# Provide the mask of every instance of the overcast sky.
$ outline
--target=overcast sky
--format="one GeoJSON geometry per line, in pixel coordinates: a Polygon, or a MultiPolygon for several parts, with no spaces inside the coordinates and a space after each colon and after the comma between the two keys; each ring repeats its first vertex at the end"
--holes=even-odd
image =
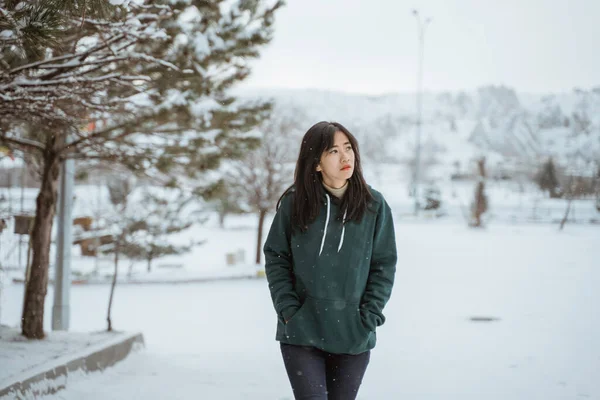
{"type": "Polygon", "coordinates": [[[600,85],[600,0],[287,0],[287,5],[278,13],[274,40],[263,52],[261,59],[253,63],[253,74],[243,86],[250,87],[320,88],[371,94],[414,91],[416,87],[418,52],[417,23],[410,10],[417,7],[423,16],[433,18],[425,33],[424,87],[428,90],[470,90],[486,84],[504,84],[525,92],[553,92],[570,91],[573,87],[589,88],[600,85]]]}

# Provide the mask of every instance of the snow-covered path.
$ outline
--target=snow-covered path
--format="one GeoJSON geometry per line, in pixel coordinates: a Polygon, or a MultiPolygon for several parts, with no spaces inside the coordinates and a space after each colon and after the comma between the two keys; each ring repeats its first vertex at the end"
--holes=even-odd
{"type": "MultiPolygon", "coordinates": [[[[359,399],[475,399],[479,400],[600,399],[600,308],[600,229],[588,226],[569,226],[561,234],[551,225],[527,226],[493,225],[485,231],[474,231],[457,224],[398,224],[397,231],[400,258],[393,297],[386,309],[387,321],[378,334],[378,346],[374,349],[359,399]],[[493,322],[471,322],[468,318],[477,316],[498,318],[493,322]]],[[[274,337],[275,319],[265,279],[167,286],[151,285],[118,287],[115,300],[114,323],[118,329],[144,331],[147,348],[105,372],[71,378],[67,390],[46,398],[51,399],[262,399],[293,399],[274,337]]],[[[74,330],[98,330],[103,328],[108,291],[107,286],[73,287],[72,298],[72,324],[74,330]]],[[[4,320],[17,318],[22,287],[10,285],[7,289],[4,320]]]]}

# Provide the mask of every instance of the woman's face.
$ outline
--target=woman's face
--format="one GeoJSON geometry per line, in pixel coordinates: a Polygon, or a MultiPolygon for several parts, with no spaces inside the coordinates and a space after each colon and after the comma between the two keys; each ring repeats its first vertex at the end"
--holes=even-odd
{"type": "Polygon", "coordinates": [[[352,175],[354,171],[354,152],[347,136],[342,131],[337,131],[334,135],[333,147],[322,153],[319,164],[317,166],[316,170],[321,172],[324,183],[329,186],[335,188],[339,188],[345,185],[347,181],[352,175]]]}

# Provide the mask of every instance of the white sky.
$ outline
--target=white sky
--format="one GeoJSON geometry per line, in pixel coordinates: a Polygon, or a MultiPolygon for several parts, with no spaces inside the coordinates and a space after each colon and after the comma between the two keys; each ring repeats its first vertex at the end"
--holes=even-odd
{"type": "Polygon", "coordinates": [[[263,52],[261,59],[253,63],[253,74],[243,86],[252,87],[315,88],[374,94],[415,91],[418,61],[417,24],[410,10],[418,8],[422,16],[430,16],[434,19],[427,29],[425,39],[424,87],[427,91],[471,89],[488,84],[504,84],[526,92],[546,92],[569,91],[574,87],[589,88],[600,85],[600,0],[314,0],[287,0],[287,5],[278,12],[274,40],[263,52]]]}

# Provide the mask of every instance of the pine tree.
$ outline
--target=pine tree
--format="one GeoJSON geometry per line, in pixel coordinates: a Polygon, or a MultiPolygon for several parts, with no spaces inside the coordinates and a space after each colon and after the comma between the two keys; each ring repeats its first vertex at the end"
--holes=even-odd
{"type": "Polygon", "coordinates": [[[560,185],[556,173],[556,169],[552,158],[549,158],[543,165],[535,177],[535,181],[539,187],[543,191],[548,191],[551,198],[555,198],[560,197],[559,191],[560,185]]]}
{"type": "Polygon", "coordinates": [[[215,186],[210,202],[212,210],[218,214],[220,228],[225,228],[225,218],[231,214],[241,214],[250,212],[252,209],[246,209],[244,205],[240,204],[240,200],[235,190],[232,189],[227,181],[227,177],[215,186]]]}
{"type": "MultiPolygon", "coordinates": [[[[9,117],[0,121],[0,144],[36,157],[42,174],[32,238],[33,273],[26,289],[22,332],[28,338],[43,338],[43,311],[48,278],[50,239],[57,195],[59,167],[65,158],[121,163],[135,173],[159,175],[173,186],[179,182],[172,176],[198,178],[203,173],[216,167],[223,156],[236,157],[259,143],[251,129],[269,114],[270,103],[241,104],[228,94],[228,88],[248,76],[247,60],[258,57],[260,47],[272,40],[274,12],[283,2],[267,7],[264,0],[128,2],[113,7],[108,0],[41,0],[31,3],[0,0],[0,26],[13,33],[0,36],[2,50],[0,84],[0,113],[9,117]],[[40,33],[31,36],[21,26],[36,26],[40,33]],[[199,11],[191,22],[185,19],[195,10],[199,11]]],[[[201,186],[205,194],[210,192],[212,181],[201,186]]]]}
{"type": "MultiPolygon", "coordinates": [[[[117,137],[125,135],[130,139],[118,142],[121,151],[139,154],[139,160],[151,159],[158,172],[179,171],[179,183],[187,178],[193,180],[203,176],[204,171],[215,169],[222,158],[238,158],[259,145],[259,137],[251,132],[270,115],[271,103],[257,100],[242,102],[229,94],[229,89],[249,75],[248,61],[258,56],[258,49],[272,40],[274,13],[283,3],[279,1],[269,7],[266,0],[218,0],[214,1],[182,0],[178,1],[162,0],[154,4],[170,4],[177,18],[164,19],[159,26],[168,34],[163,41],[142,41],[137,46],[137,51],[180,67],[175,69],[158,64],[141,64],[135,66],[136,74],[152,77],[153,88],[137,96],[136,102],[145,106],[135,114],[115,114],[103,116],[99,130],[104,137],[117,137]]],[[[214,188],[203,179],[203,190],[207,192],[214,188]]],[[[133,164],[131,169],[142,169],[145,167],[133,164]]],[[[100,148],[98,157],[105,151],[100,148]]],[[[218,178],[211,183],[218,184],[218,178]]]]}
{"type": "Polygon", "coordinates": [[[115,211],[108,219],[108,228],[112,231],[113,241],[112,246],[105,246],[100,250],[105,254],[112,254],[114,258],[114,271],[107,314],[108,330],[112,330],[111,311],[117,279],[119,259],[126,256],[130,261],[139,260],[145,261],[149,273],[153,261],[164,256],[182,254],[191,250],[194,246],[202,243],[198,241],[191,241],[185,245],[171,243],[169,239],[172,235],[185,231],[198,221],[197,212],[189,206],[194,196],[179,189],[165,189],[142,187],[136,183],[134,177],[115,177],[108,185],[110,201],[115,211]]]}
{"type": "Polygon", "coordinates": [[[109,1],[45,0],[22,2],[5,0],[0,3],[0,23],[5,29],[0,37],[2,52],[0,60],[0,112],[3,116],[0,122],[0,143],[19,153],[29,156],[40,165],[41,183],[31,240],[32,246],[31,276],[27,283],[22,321],[22,333],[29,338],[43,338],[44,302],[47,288],[50,240],[57,196],[58,176],[61,162],[81,139],[81,126],[93,109],[118,109],[123,105],[103,104],[102,95],[108,87],[132,84],[132,75],[116,75],[113,70],[129,62],[130,48],[137,41],[155,35],[157,20],[170,13],[158,8],[155,18],[146,18],[149,11],[138,5],[127,7],[113,7],[109,1]],[[67,144],[68,135],[77,140],[67,144]]]}
{"type": "Polygon", "coordinates": [[[27,141],[22,129],[34,122],[41,127],[53,126],[78,128],[87,121],[91,110],[106,109],[118,109],[117,105],[102,104],[101,96],[111,87],[121,85],[129,86],[134,80],[132,75],[121,75],[114,73],[120,66],[140,57],[131,51],[131,46],[138,41],[150,39],[160,35],[157,30],[158,20],[172,15],[168,8],[146,8],[134,3],[124,6],[113,6],[106,0],[39,0],[30,2],[5,0],[0,2],[0,27],[3,33],[0,37],[0,85],[0,113],[9,119],[3,118],[0,127],[1,138],[5,143],[27,150],[35,150],[36,141],[27,141]],[[148,18],[152,13],[157,18],[148,18]]]}
{"type": "Polygon", "coordinates": [[[160,194],[156,193],[156,189],[145,188],[136,213],[129,218],[126,229],[127,232],[123,254],[131,259],[144,260],[147,264],[147,271],[150,272],[153,260],[170,255],[179,255],[190,251],[192,247],[202,243],[199,241],[191,241],[185,245],[172,243],[171,237],[188,229],[198,220],[197,211],[190,209],[191,205],[192,195],[179,189],[163,189],[160,194]]]}

